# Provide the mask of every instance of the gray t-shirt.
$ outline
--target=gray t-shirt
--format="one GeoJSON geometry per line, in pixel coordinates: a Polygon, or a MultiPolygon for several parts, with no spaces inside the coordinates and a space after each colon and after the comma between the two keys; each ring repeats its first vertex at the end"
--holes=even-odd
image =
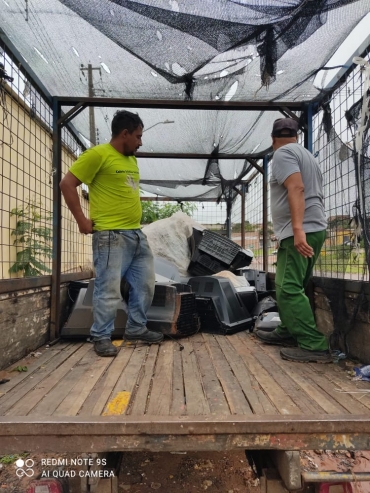
{"type": "Polygon", "coordinates": [[[309,151],[297,143],[291,143],[281,147],[274,153],[270,183],[271,203],[271,209],[274,232],[279,241],[293,235],[290,209],[288,201],[288,193],[283,184],[286,179],[291,175],[297,172],[301,173],[303,183],[305,189],[304,193],[305,199],[305,211],[303,223],[303,228],[306,233],[322,231],[327,228],[327,222],[324,207],[322,176],[320,169],[315,159],[309,151]]]}

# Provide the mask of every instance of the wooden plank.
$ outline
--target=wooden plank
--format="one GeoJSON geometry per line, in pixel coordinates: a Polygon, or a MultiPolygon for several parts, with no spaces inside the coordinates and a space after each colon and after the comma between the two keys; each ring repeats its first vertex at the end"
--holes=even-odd
{"type": "Polygon", "coordinates": [[[210,355],[207,349],[206,343],[201,334],[193,335],[191,340],[194,348],[197,359],[199,370],[201,374],[201,378],[203,383],[204,392],[207,398],[211,414],[220,414],[229,415],[230,411],[229,406],[222,387],[220,383],[210,355]]]}
{"type": "Polygon", "coordinates": [[[25,398],[20,400],[9,410],[4,414],[10,414],[13,416],[25,416],[41,401],[44,396],[56,386],[59,382],[71,369],[77,362],[81,360],[86,353],[92,349],[92,345],[85,343],[57,368],[53,371],[30,391],[25,398]]]}
{"type": "MultiPolygon", "coordinates": [[[[247,347],[250,335],[245,333],[237,335],[231,336],[228,339],[232,345],[234,349],[236,355],[239,355],[245,366],[245,381],[247,386],[248,379],[250,380],[252,389],[256,393],[256,397],[263,409],[263,413],[260,413],[260,407],[254,401],[253,403],[256,414],[277,414],[278,412],[277,408],[270,399],[258,382],[254,375],[249,370],[248,366],[246,365],[246,361],[249,357],[249,352],[247,347]],[[240,343],[239,338],[245,338],[246,342],[246,345],[240,343]]],[[[252,398],[250,401],[250,405],[252,405],[252,398]]],[[[251,391],[251,398],[253,394],[251,391]]]]}
{"type": "Polygon", "coordinates": [[[206,397],[200,372],[198,366],[195,351],[195,347],[192,345],[191,340],[187,339],[182,342],[184,348],[181,353],[183,370],[185,393],[187,412],[188,416],[207,415],[210,413],[210,407],[206,397]]]}
{"type": "Polygon", "coordinates": [[[251,414],[253,413],[238,381],[235,377],[229,364],[217,340],[225,336],[207,336],[203,339],[205,340],[209,351],[217,374],[220,381],[230,409],[231,414],[251,414]]]}
{"type": "Polygon", "coordinates": [[[0,400],[0,415],[4,414],[14,405],[19,401],[24,399],[26,395],[39,384],[48,378],[50,374],[67,360],[81,347],[82,343],[74,345],[70,345],[42,365],[21,383],[10,390],[4,399],[0,400]]]}
{"type": "MultiPolygon", "coordinates": [[[[27,372],[20,372],[13,376],[10,381],[2,385],[0,389],[1,391],[0,395],[0,399],[12,389],[23,381],[28,378],[35,373],[38,369],[46,364],[53,358],[62,351],[66,349],[70,344],[68,343],[60,343],[56,345],[49,348],[42,347],[34,353],[44,351],[39,357],[33,357],[29,355],[22,359],[21,361],[26,360],[24,359],[32,358],[30,363],[27,360],[27,372]]],[[[19,363],[14,363],[7,371],[11,371],[11,368],[15,368],[19,363]]]]}
{"type": "Polygon", "coordinates": [[[357,392],[352,394],[350,394],[355,401],[355,405],[357,405],[357,401],[360,401],[366,408],[370,409],[370,383],[365,381],[358,381],[348,380],[344,369],[338,367],[334,367],[327,375],[328,379],[338,388],[346,392],[357,392]],[[362,394],[361,390],[365,391],[362,394]]]}
{"type": "Polygon", "coordinates": [[[345,412],[345,409],[340,406],[323,391],[310,379],[301,370],[301,366],[294,362],[284,360],[280,357],[279,348],[260,344],[261,346],[282,370],[288,371],[291,378],[324,410],[324,412],[332,415],[345,412]]]}
{"type": "MultiPolygon", "coordinates": [[[[350,394],[342,394],[335,391],[333,386],[328,377],[331,370],[330,366],[317,364],[305,364],[288,362],[290,365],[292,372],[291,371],[292,376],[299,374],[309,383],[310,383],[319,390],[321,390],[330,401],[336,410],[335,414],[342,414],[348,412],[352,414],[365,414],[368,412],[368,408],[361,403],[354,400],[350,394]]],[[[264,351],[268,352],[273,351],[277,352],[278,348],[269,347],[265,346],[264,351]]],[[[321,401],[317,402],[322,405],[321,401]]]]}
{"type": "Polygon", "coordinates": [[[237,353],[233,344],[235,338],[232,334],[231,336],[221,337],[217,339],[227,360],[245,395],[245,396],[254,414],[265,414],[265,409],[262,401],[266,400],[266,398],[257,382],[253,376],[249,374],[248,370],[243,361],[242,357],[237,353]]]}
{"type": "Polygon", "coordinates": [[[173,341],[166,341],[160,345],[154,373],[153,383],[152,386],[148,401],[148,405],[146,410],[146,414],[155,415],[169,415],[171,406],[172,396],[172,379],[173,357],[173,341]]]}
{"type": "Polygon", "coordinates": [[[110,397],[119,377],[129,360],[133,352],[134,348],[132,347],[121,347],[116,357],[115,357],[102,378],[98,381],[93,390],[85,401],[78,415],[87,416],[100,416],[103,411],[106,404],[110,397]]]}
{"type": "Polygon", "coordinates": [[[155,365],[157,358],[160,345],[154,344],[149,347],[149,352],[146,360],[140,372],[138,380],[138,388],[136,393],[128,407],[126,414],[133,415],[144,415],[146,408],[150,391],[152,380],[155,369],[155,365]]]}
{"type": "Polygon", "coordinates": [[[180,347],[175,346],[173,354],[172,385],[172,399],[170,411],[170,415],[175,416],[181,416],[187,414],[187,409],[185,397],[185,392],[183,372],[181,351],[182,351],[180,347]]]}
{"type": "Polygon", "coordinates": [[[33,408],[29,413],[30,415],[49,416],[53,414],[60,404],[71,392],[76,384],[82,381],[86,383],[87,379],[85,375],[87,370],[91,372],[91,369],[101,358],[94,352],[92,344],[88,344],[88,350],[80,360],[76,361],[75,365],[69,369],[61,379],[55,382],[54,386],[33,408]]]}
{"type": "MultiPolygon", "coordinates": [[[[195,416],[191,419],[181,419],[183,426],[179,427],[179,416],[127,416],[123,419],[119,416],[113,416],[109,419],[102,416],[73,416],[62,419],[51,416],[41,420],[32,416],[0,416],[0,437],[19,435],[27,435],[36,438],[40,435],[53,437],[57,431],[59,435],[70,437],[77,433],[82,436],[114,434],[123,436],[143,434],[156,437],[161,434],[173,435],[196,436],[220,434],[259,434],[270,435],[277,434],[284,435],[291,434],[293,439],[296,435],[305,436],[310,433],[317,435],[343,434],[348,436],[363,435],[368,439],[370,432],[370,413],[363,415],[351,415],[347,413],[340,415],[265,415],[259,416],[255,415],[203,416],[195,416]]],[[[259,442],[262,448],[265,443],[259,442]]],[[[332,443],[332,450],[336,445],[332,443]]]]}
{"type": "Polygon", "coordinates": [[[100,358],[96,361],[95,361],[93,366],[89,366],[77,383],[73,387],[68,394],[57,408],[53,414],[55,416],[72,416],[77,415],[80,409],[94,387],[108,367],[112,362],[111,358],[100,358]]]}
{"type": "MultiPolygon", "coordinates": [[[[123,393],[127,393],[128,402],[125,408],[121,408],[119,414],[124,414],[126,410],[130,398],[135,389],[142,365],[147,355],[149,347],[147,346],[136,348],[132,354],[130,359],[125,367],[122,371],[112,392],[110,400],[115,399],[117,395],[123,393]]],[[[104,414],[114,414],[111,412],[109,412],[109,401],[108,401],[103,413],[104,414]]]]}
{"type": "MultiPolygon", "coordinates": [[[[329,379],[327,374],[321,370],[321,365],[310,364],[306,366],[305,371],[310,374],[317,384],[345,409],[351,414],[367,414],[368,409],[363,403],[352,397],[352,395],[338,392],[334,390],[334,386],[329,379]]],[[[328,373],[331,371],[329,369],[328,373]]]]}
{"type": "Polygon", "coordinates": [[[253,374],[270,399],[275,405],[281,414],[293,414],[297,415],[302,414],[299,408],[292,400],[289,396],[285,395],[284,389],[279,385],[275,379],[271,377],[267,371],[263,367],[253,355],[250,344],[247,346],[245,337],[238,337],[238,338],[243,344],[247,356],[244,361],[248,368],[249,372],[253,374]]]}
{"type": "Polygon", "coordinates": [[[292,399],[304,414],[316,414],[324,412],[322,407],[317,404],[316,401],[311,399],[310,397],[290,376],[292,372],[288,372],[286,367],[283,365],[278,365],[275,360],[271,358],[270,354],[263,351],[260,344],[256,341],[255,337],[251,337],[251,341],[253,345],[253,353],[260,363],[271,376],[284,390],[286,394],[292,399]]]}

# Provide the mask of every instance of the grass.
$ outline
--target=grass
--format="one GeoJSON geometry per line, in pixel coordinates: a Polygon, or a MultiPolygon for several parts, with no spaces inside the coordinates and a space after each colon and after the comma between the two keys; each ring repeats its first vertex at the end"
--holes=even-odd
{"type": "Polygon", "coordinates": [[[27,453],[22,453],[20,454],[10,455],[6,455],[0,456],[0,463],[5,464],[11,464],[13,463],[20,458],[24,458],[28,457],[29,454],[27,453]]]}

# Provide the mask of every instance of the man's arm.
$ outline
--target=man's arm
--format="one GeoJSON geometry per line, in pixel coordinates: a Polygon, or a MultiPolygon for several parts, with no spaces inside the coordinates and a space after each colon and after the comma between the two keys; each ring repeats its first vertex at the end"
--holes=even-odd
{"type": "Polygon", "coordinates": [[[291,215],[291,219],[294,238],[294,246],[301,255],[305,257],[312,257],[314,252],[311,246],[306,242],[306,235],[303,229],[303,222],[305,210],[304,183],[303,183],[301,173],[297,172],[292,174],[283,182],[288,192],[288,199],[291,215]]]}
{"type": "Polygon", "coordinates": [[[77,187],[81,185],[82,182],[75,177],[69,170],[60,183],[60,187],[66,203],[68,207],[72,213],[79,227],[79,231],[83,234],[89,234],[93,232],[93,222],[85,216],[82,210],[77,190],[77,187]]]}

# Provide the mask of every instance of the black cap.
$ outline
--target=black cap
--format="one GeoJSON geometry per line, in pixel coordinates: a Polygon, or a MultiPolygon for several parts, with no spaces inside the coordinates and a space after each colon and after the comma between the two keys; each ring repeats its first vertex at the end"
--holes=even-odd
{"type": "Polygon", "coordinates": [[[281,118],[274,121],[272,132],[272,137],[293,137],[297,136],[298,130],[298,123],[296,120],[289,118],[281,118]]]}

